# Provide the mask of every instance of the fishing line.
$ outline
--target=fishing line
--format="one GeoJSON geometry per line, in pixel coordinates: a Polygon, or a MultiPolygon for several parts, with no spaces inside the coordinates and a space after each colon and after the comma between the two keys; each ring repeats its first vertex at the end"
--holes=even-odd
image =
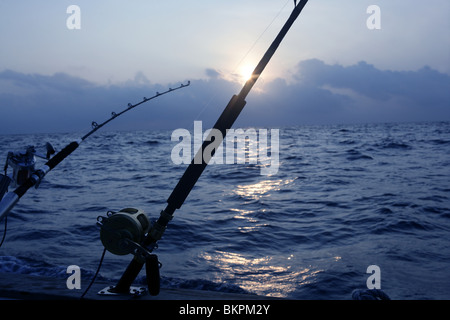
{"type": "Polygon", "coordinates": [[[97,270],[92,279],[89,285],[86,289],[84,293],[81,295],[80,299],[83,299],[84,297],[87,293],[93,284],[99,272],[103,262],[106,251],[106,248],[104,248],[97,270]]]}
{"type": "MultiPolygon", "coordinates": [[[[243,62],[254,49],[256,45],[280,15],[287,5],[291,0],[287,0],[285,3],[273,19],[267,26],[254,42],[249,49],[236,65],[230,75],[231,75],[232,79],[234,74],[235,75],[238,69],[242,64],[243,62]]],[[[195,118],[195,120],[198,120],[199,118],[206,110],[211,105],[213,101],[215,102],[218,94],[216,93],[215,93],[204,106],[203,108],[195,118]]],[[[193,128],[193,124],[191,124],[190,127],[193,128]]]]}
{"type": "MultiPolygon", "coordinates": [[[[233,95],[222,113],[217,120],[213,128],[217,130],[222,134],[215,139],[205,139],[201,147],[194,158],[199,154],[210,148],[213,143],[221,143],[227,132],[233,125],[246,104],[246,98],[275,53],[279,46],[309,0],[302,0],[296,6],[271,44],[257,64],[251,76],[246,82],[238,94],[233,95]]],[[[160,216],[152,225],[149,231],[140,245],[150,252],[155,248],[158,241],[162,238],[163,234],[167,227],[168,223],[172,220],[174,212],[181,207],[192,190],[208,164],[208,160],[198,164],[193,161],[187,168],[175,187],[167,200],[167,205],[165,209],[161,211],[160,216]]],[[[114,289],[115,293],[125,293],[129,292],[132,283],[136,278],[145,263],[140,257],[135,256],[126,269],[114,289]]]]}
{"type": "Polygon", "coordinates": [[[286,6],[291,0],[287,0],[283,7],[282,7],[273,19],[260,35],[255,41],[247,52],[244,56],[238,63],[233,72],[233,74],[235,74],[237,69],[239,68],[242,63],[247,57],[254,48],[259,41],[262,37],[268,30],[279,16],[286,6]]]}

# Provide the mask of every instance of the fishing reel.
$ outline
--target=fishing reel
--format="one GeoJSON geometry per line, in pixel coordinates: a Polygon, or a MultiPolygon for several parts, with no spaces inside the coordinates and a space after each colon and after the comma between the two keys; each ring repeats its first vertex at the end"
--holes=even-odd
{"type": "Polygon", "coordinates": [[[8,152],[4,167],[4,174],[0,174],[0,201],[4,195],[8,190],[9,185],[14,188],[21,186],[23,184],[35,173],[36,157],[42,158],[48,160],[55,152],[55,150],[51,144],[47,142],[46,145],[46,156],[38,154],[34,146],[28,146],[24,152],[8,152]],[[8,167],[12,167],[12,173],[8,174],[8,167]]]}
{"type": "MultiPolygon", "coordinates": [[[[141,245],[146,235],[150,230],[152,225],[146,214],[142,210],[133,208],[126,208],[116,212],[109,211],[106,217],[98,216],[97,223],[100,227],[100,238],[102,243],[106,250],[116,255],[123,255],[132,254],[138,259],[145,261],[148,290],[151,295],[155,296],[159,294],[160,286],[160,275],[159,271],[161,264],[158,260],[157,256],[141,245]]],[[[108,287],[98,293],[105,295],[114,295],[119,293],[114,291],[114,287],[108,287]]],[[[142,294],[145,290],[141,288],[130,287],[130,293],[135,294],[142,294]]]]}
{"type": "Polygon", "coordinates": [[[12,174],[8,177],[11,179],[12,187],[17,187],[22,185],[35,171],[36,157],[42,158],[48,160],[55,152],[55,150],[51,144],[47,142],[46,145],[46,156],[42,155],[37,152],[34,146],[28,146],[24,152],[8,152],[6,162],[4,167],[5,175],[7,175],[8,166],[12,168],[12,174]]]}

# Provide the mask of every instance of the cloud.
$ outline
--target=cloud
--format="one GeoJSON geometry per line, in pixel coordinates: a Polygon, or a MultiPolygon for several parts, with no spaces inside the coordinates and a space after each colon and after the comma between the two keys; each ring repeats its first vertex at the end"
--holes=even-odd
{"type": "Polygon", "coordinates": [[[450,76],[427,67],[422,68],[416,71],[399,71],[381,70],[363,61],[347,67],[338,64],[330,65],[316,59],[301,61],[297,66],[291,82],[282,79],[278,79],[270,83],[264,88],[265,94],[255,98],[256,102],[262,113],[270,114],[270,122],[283,124],[328,123],[378,122],[450,120],[450,76]]]}
{"type": "Polygon", "coordinates": [[[207,68],[205,71],[205,73],[208,77],[213,79],[217,79],[221,76],[220,72],[219,72],[216,70],[211,68],[207,68]]]}
{"type": "Polygon", "coordinates": [[[449,75],[437,72],[428,67],[424,67],[417,71],[400,71],[380,70],[369,64],[363,61],[353,66],[345,67],[338,65],[327,65],[321,61],[314,59],[299,63],[295,77],[298,80],[307,81],[316,86],[322,86],[327,85],[337,88],[344,88],[351,89],[360,94],[379,101],[386,101],[393,97],[398,96],[411,97],[412,100],[419,100],[420,103],[429,103],[431,98],[435,102],[444,101],[448,102],[449,75]]]}
{"type": "MultiPolygon", "coordinates": [[[[399,71],[381,70],[365,62],[349,66],[330,65],[316,59],[300,61],[294,71],[292,81],[279,78],[272,81],[259,83],[247,98],[247,104],[235,126],[276,126],[335,123],[450,120],[450,76],[427,67],[414,71],[399,71]]],[[[0,133],[65,132],[81,132],[90,130],[90,123],[94,120],[99,123],[107,119],[113,111],[117,113],[126,108],[127,104],[140,102],[144,96],[149,97],[179,83],[166,86],[151,83],[143,73],[138,73],[134,79],[122,84],[98,85],[77,77],[62,73],[51,75],[25,74],[5,69],[0,74],[0,133]]],[[[107,125],[110,130],[131,130],[191,128],[194,120],[203,120],[205,128],[213,125],[233,94],[238,94],[242,85],[223,78],[219,72],[213,69],[206,69],[207,79],[191,79],[191,86],[150,101],[107,125]]]]}
{"type": "MultiPolygon", "coordinates": [[[[112,112],[119,112],[127,108],[128,103],[134,104],[172,87],[178,87],[181,83],[164,85],[151,83],[142,73],[138,73],[133,79],[121,84],[107,85],[98,85],[82,79],[61,73],[51,75],[25,74],[9,70],[0,72],[0,134],[16,133],[89,131],[92,120],[100,123],[108,119],[112,112]]],[[[212,127],[213,118],[219,117],[219,109],[223,108],[224,100],[228,99],[237,88],[236,84],[217,77],[207,79],[192,80],[189,87],[161,96],[142,105],[112,122],[106,128],[113,130],[142,130],[175,128],[192,126],[194,120],[201,116],[210,120],[212,127]]]]}

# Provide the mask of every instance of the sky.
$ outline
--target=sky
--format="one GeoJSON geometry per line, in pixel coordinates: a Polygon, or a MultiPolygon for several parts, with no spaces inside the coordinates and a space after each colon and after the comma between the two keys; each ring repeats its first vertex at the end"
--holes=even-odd
{"type": "MultiPolygon", "coordinates": [[[[64,1],[0,0],[0,134],[63,132],[87,132],[92,121],[102,122],[115,112],[167,88],[191,81],[190,86],[146,103],[107,125],[110,130],[139,130],[192,128],[194,120],[203,120],[205,128],[213,125],[233,94],[237,94],[245,81],[246,73],[254,68],[288,17],[294,6],[293,0],[200,0],[178,1],[136,0],[76,0],[64,1]],[[74,25],[73,12],[67,10],[72,4],[79,7],[79,29],[67,27],[74,25]]],[[[310,0],[286,37],[247,99],[247,104],[235,126],[279,126],[315,124],[450,120],[450,2],[446,0],[421,1],[417,0],[310,0]],[[371,4],[380,7],[380,29],[369,29],[366,23],[373,13],[366,10],[371,4]]]]}

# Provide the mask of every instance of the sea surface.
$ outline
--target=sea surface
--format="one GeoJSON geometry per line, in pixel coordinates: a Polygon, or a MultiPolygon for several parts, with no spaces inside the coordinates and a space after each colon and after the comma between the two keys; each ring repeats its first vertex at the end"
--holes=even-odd
{"type": "MultiPolygon", "coordinates": [[[[393,299],[450,299],[450,122],[425,122],[421,123],[387,123],[379,124],[306,126],[279,128],[279,171],[272,175],[261,175],[260,164],[218,164],[208,166],[182,207],[176,212],[155,252],[161,263],[161,286],[168,288],[185,288],[247,293],[294,299],[351,299],[353,289],[367,289],[368,266],[378,265],[381,289],[393,299]]],[[[171,141],[171,131],[111,132],[101,130],[81,143],[79,148],[46,176],[39,188],[29,190],[8,216],[6,238],[0,250],[0,272],[49,276],[67,281],[67,266],[77,265],[81,268],[82,289],[86,288],[98,267],[103,248],[96,223],[98,216],[127,207],[142,208],[153,221],[166,206],[166,200],[188,165],[172,163],[171,153],[177,142],[171,141]]],[[[22,150],[32,144],[43,153],[45,142],[51,142],[58,151],[83,134],[0,135],[0,158],[6,159],[7,152],[22,150]]],[[[100,270],[100,278],[115,284],[131,260],[131,255],[117,256],[107,252],[100,270]]],[[[136,281],[143,283],[145,275],[143,270],[136,281]]],[[[0,224],[0,240],[5,226],[3,220],[0,224]]],[[[38,160],[38,166],[44,164],[45,160],[38,160]]]]}

